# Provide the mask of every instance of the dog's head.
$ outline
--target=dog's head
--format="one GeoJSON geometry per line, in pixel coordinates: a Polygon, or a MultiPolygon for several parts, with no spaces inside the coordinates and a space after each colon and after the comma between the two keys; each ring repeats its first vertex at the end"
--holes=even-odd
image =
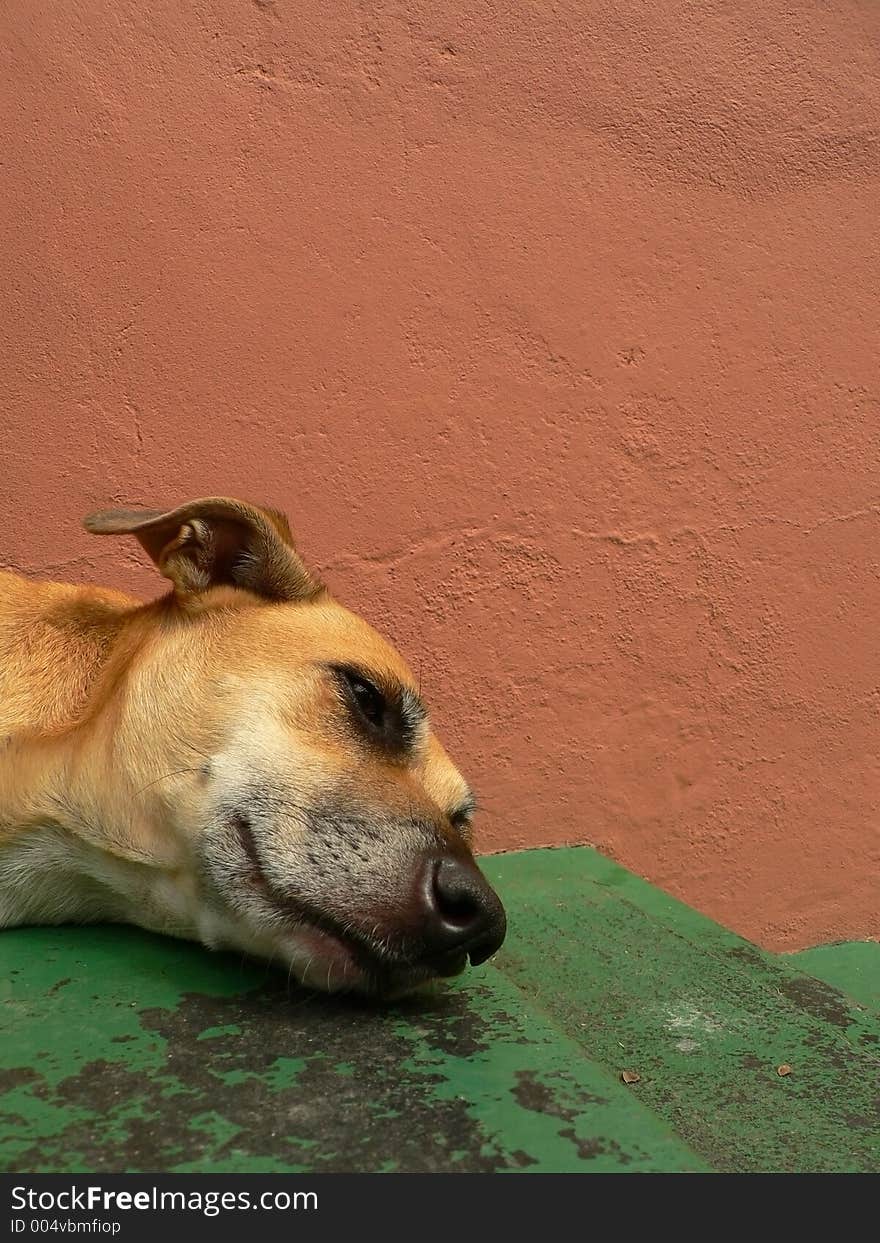
{"type": "Polygon", "coordinates": [[[222,498],[207,498],[170,511],[110,511],[85,520],[93,533],[134,534],[175,588],[156,628],[154,620],[128,672],[124,707],[114,725],[126,738],[123,754],[141,747],[140,774],[165,768],[149,795],[161,804],[161,817],[190,862],[200,935],[210,944],[231,945],[281,960],[302,982],[328,990],[347,989],[391,995],[484,961],[500,947],[506,929],[503,906],[480,872],[471,853],[472,794],[434,735],[415,679],[398,652],[364,621],[335,602],[301,561],[282,514],[222,498]]]}

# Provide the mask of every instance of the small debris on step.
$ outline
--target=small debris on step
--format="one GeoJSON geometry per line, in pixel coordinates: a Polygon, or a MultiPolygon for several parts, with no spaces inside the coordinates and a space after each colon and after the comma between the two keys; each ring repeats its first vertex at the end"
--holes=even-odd
{"type": "Polygon", "coordinates": [[[641,1077],[638,1072],[631,1070],[622,1070],[620,1077],[623,1083],[628,1084],[638,1083],[640,1081],[641,1077]]]}

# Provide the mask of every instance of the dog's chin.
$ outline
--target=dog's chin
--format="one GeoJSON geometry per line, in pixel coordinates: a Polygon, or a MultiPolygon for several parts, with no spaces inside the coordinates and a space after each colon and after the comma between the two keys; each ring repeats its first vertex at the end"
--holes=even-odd
{"type": "Polygon", "coordinates": [[[426,963],[412,963],[398,962],[373,953],[362,943],[313,925],[299,923],[285,938],[284,952],[291,965],[292,972],[303,986],[329,993],[347,992],[388,1000],[400,998],[424,988],[439,980],[459,975],[467,966],[467,956],[464,952],[426,963]]]}

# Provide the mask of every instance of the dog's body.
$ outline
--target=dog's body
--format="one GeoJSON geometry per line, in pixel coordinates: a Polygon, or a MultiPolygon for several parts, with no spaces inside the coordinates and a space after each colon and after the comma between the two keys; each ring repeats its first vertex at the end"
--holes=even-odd
{"type": "Polygon", "coordinates": [[[394,994],[489,956],[504,938],[503,908],[473,863],[468,841],[472,801],[467,786],[432,733],[410,672],[398,653],[362,620],[338,605],[302,565],[282,515],[216,497],[171,512],[98,514],[86,524],[97,533],[134,533],[175,588],[169,596],[148,605],[109,590],[28,581],[0,572],[0,924],[116,921],[277,959],[308,985],[394,994]]]}

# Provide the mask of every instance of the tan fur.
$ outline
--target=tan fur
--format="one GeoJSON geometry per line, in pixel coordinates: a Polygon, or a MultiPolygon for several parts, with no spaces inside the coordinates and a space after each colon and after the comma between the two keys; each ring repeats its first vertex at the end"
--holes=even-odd
{"type": "MultiPolygon", "coordinates": [[[[410,900],[397,877],[426,849],[469,859],[467,826],[453,827],[447,818],[468,787],[427,725],[403,759],[360,744],[326,667],[351,664],[416,691],[413,675],[400,655],[365,622],[335,602],[298,559],[282,515],[214,497],[176,510],[147,515],[161,537],[141,541],[175,586],[171,595],[147,605],[110,590],[33,582],[0,572],[0,923],[110,918],[286,959],[300,978],[329,987],[364,987],[359,968],[342,966],[340,980],[324,984],[302,960],[300,941],[321,940],[260,906],[260,896],[240,898],[248,868],[227,824],[238,801],[259,822],[258,851],[271,885],[296,893],[340,927],[346,921],[345,884],[352,893],[352,928],[367,941],[366,923],[379,911],[378,953],[415,934],[411,912],[397,930],[387,894],[398,892],[401,912],[410,900]],[[356,843],[334,809],[340,799],[363,827],[356,843]],[[340,863],[325,881],[321,842],[340,863]],[[370,831],[371,816],[396,827],[383,836],[370,831]]],[[[103,520],[105,530],[138,532],[145,519],[125,511],[103,520]]]]}

